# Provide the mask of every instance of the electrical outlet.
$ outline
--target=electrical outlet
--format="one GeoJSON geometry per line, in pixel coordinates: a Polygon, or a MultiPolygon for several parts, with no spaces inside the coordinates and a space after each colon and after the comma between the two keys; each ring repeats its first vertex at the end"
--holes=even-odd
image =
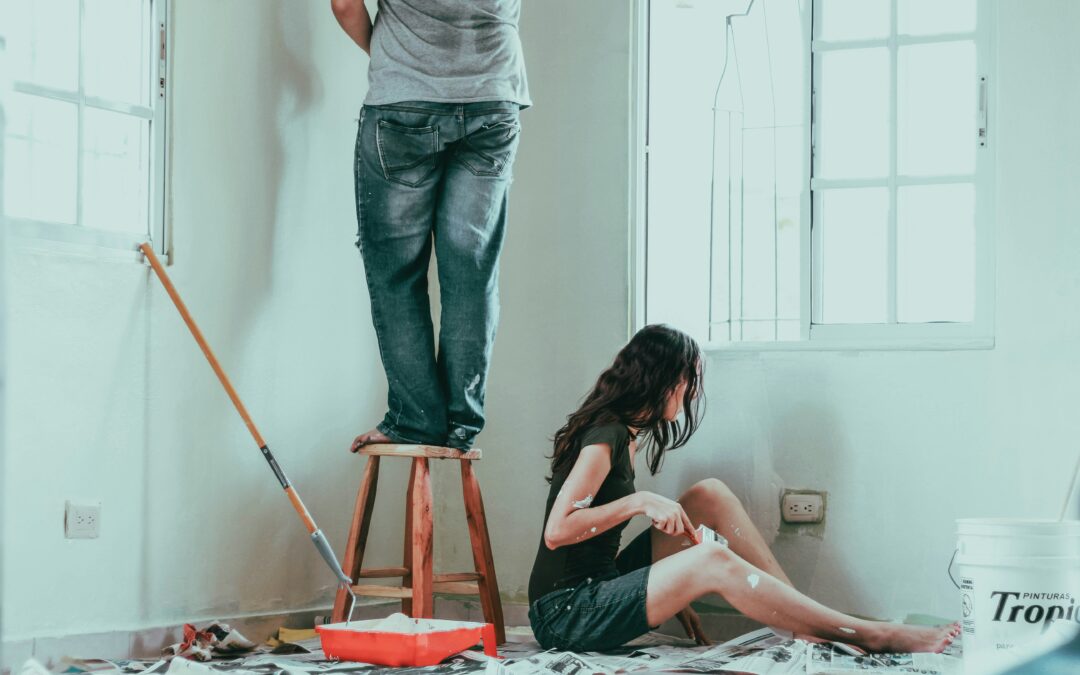
{"type": "Polygon", "coordinates": [[[786,523],[818,523],[823,520],[824,510],[824,500],[822,494],[811,492],[790,492],[783,495],[781,505],[782,518],[786,523]]]}
{"type": "Polygon", "coordinates": [[[65,513],[65,537],[69,539],[86,538],[98,538],[100,531],[101,507],[100,502],[75,502],[68,500],[66,504],[65,513]]]}

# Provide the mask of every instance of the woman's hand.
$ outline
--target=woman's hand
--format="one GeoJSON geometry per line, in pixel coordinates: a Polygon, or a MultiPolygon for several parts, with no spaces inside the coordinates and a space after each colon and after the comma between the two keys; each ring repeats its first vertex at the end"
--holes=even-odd
{"type": "Polygon", "coordinates": [[[712,644],[704,632],[701,625],[700,618],[692,608],[688,606],[683,610],[677,613],[676,617],[682,625],[688,637],[692,639],[699,645],[706,646],[712,644]]]}
{"type": "Polygon", "coordinates": [[[652,522],[654,527],[671,536],[681,536],[685,533],[693,532],[695,528],[683,508],[678,502],[654,493],[642,491],[635,493],[635,497],[638,501],[638,513],[647,516],[652,522]]]}

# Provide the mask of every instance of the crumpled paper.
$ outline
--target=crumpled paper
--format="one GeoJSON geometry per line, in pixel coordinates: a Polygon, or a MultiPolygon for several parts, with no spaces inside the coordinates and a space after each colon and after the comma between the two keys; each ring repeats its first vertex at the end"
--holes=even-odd
{"type": "Polygon", "coordinates": [[[182,641],[164,648],[161,654],[167,659],[178,656],[197,661],[210,661],[215,654],[232,654],[253,649],[256,645],[226,623],[215,622],[200,630],[192,624],[184,624],[184,637],[182,641]]]}

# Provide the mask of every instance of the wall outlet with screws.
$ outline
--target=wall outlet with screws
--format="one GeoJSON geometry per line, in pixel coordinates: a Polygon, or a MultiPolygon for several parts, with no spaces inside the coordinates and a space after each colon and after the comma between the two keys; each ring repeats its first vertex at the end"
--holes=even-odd
{"type": "Polygon", "coordinates": [[[790,491],[783,494],[781,501],[781,512],[783,521],[789,523],[821,523],[824,517],[825,502],[823,493],[810,491],[790,491]]]}
{"type": "Polygon", "coordinates": [[[65,505],[65,539],[98,538],[100,534],[101,502],[79,502],[68,500],[65,505]]]}

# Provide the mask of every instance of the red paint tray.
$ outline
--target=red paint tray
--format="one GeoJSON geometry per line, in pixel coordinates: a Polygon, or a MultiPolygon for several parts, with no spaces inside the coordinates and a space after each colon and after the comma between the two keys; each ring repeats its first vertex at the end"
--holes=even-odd
{"type": "Polygon", "coordinates": [[[446,658],[482,642],[485,655],[497,657],[494,626],[490,624],[443,620],[426,619],[434,630],[418,633],[406,633],[371,630],[380,620],[344,622],[320,626],[316,626],[324,653],[330,658],[397,667],[404,666],[429,666],[437,664],[446,658]]]}

